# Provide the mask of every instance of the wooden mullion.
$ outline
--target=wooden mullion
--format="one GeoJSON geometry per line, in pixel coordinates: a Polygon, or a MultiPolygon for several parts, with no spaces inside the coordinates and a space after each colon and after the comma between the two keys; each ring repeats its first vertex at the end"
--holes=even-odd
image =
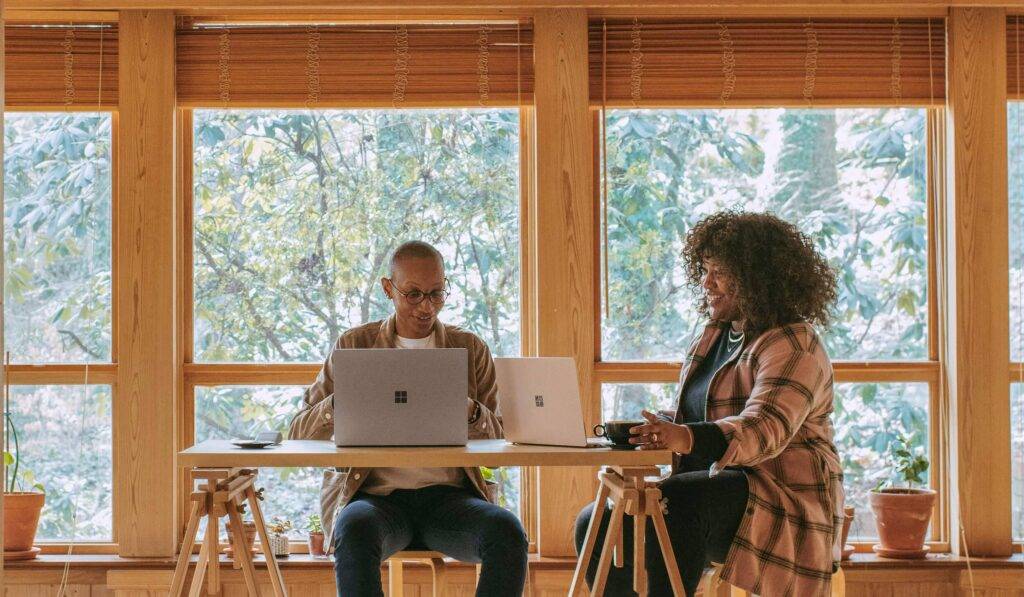
{"type": "Polygon", "coordinates": [[[320,369],[321,364],[185,364],[184,369],[184,382],[198,386],[233,385],[307,385],[311,383],[320,369]]]}
{"type": "Polygon", "coordinates": [[[121,302],[118,326],[117,399],[113,401],[113,488],[114,530],[121,556],[162,557],[174,555],[175,541],[175,406],[180,378],[180,355],[176,343],[175,276],[175,156],[174,15],[169,11],[124,10],[121,14],[118,60],[120,125],[117,234],[124,241],[118,244],[118,274],[115,279],[121,302]]]}
{"type": "Polygon", "coordinates": [[[954,551],[965,555],[1008,556],[1012,550],[1009,386],[1002,377],[1009,359],[1009,281],[1006,89],[1006,18],[1004,8],[951,8],[948,26],[947,125],[950,137],[947,146],[947,229],[952,240],[945,256],[949,263],[947,351],[949,388],[952,501],[954,551]]]}
{"type": "MultiPolygon", "coordinates": [[[[870,361],[833,361],[835,381],[839,383],[856,383],[874,382],[883,383],[906,382],[937,382],[941,371],[940,364],[936,361],[902,362],[870,361]]],[[[680,375],[681,364],[676,362],[597,362],[595,366],[594,377],[600,383],[675,383],[680,375]]]]}
{"type": "MultiPolygon", "coordinates": [[[[85,383],[86,365],[73,365],[60,364],[56,365],[11,365],[8,372],[11,385],[80,385],[85,383]]],[[[88,366],[88,381],[90,385],[112,385],[116,382],[117,368],[115,364],[97,364],[88,366]]]]}

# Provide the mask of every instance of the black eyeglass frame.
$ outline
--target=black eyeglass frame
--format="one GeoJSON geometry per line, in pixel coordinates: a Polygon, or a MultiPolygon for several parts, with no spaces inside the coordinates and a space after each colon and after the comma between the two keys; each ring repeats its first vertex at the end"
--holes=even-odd
{"type": "Polygon", "coordinates": [[[407,292],[401,290],[394,282],[391,278],[385,278],[389,283],[392,289],[399,293],[411,305],[419,305],[428,295],[432,304],[440,306],[444,304],[451,293],[449,280],[444,277],[444,289],[425,293],[417,289],[414,289],[407,292]],[[419,298],[412,298],[418,294],[419,298]]]}

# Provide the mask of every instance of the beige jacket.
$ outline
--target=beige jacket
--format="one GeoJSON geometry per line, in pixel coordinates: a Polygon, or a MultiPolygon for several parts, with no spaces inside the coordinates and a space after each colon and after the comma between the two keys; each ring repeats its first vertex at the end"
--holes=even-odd
{"type": "MultiPolygon", "coordinates": [[[[493,439],[503,437],[500,419],[497,415],[497,393],[494,364],[488,347],[478,336],[461,328],[436,322],[432,331],[437,348],[466,348],[468,353],[469,369],[468,390],[470,398],[477,402],[480,408],[480,416],[469,428],[469,439],[493,439]]],[[[302,408],[290,424],[289,439],[333,440],[334,391],[332,349],[313,383],[305,392],[302,408]]],[[[332,545],[333,521],[337,511],[349,502],[372,470],[368,468],[346,468],[335,470],[325,469],[321,487],[321,515],[327,546],[332,545]]],[[[385,320],[369,323],[346,331],[335,343],[334,349],[365,348],[395,348],[395,316],[385,320]]],[[[473,467],[464,469],[473,490],[481,497],[493,502],[493,496],[479,468],[473,467]]]]}

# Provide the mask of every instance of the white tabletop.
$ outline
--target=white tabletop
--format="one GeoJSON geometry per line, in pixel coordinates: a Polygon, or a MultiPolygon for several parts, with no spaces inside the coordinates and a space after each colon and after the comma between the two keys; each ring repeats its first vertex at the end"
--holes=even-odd
{"type": "Polygon", "coordinates": [[[512,444],[502,440],[470,440],[466,446],[450,447],[353,447],[337,448],[331,441],[287,440],[280,445],[259,449],[242,449],[234,446],[227,440],[207,440],[178,453],[178,465],[188,467],[214,468],[223,467],[393,467],[541,466],[647,466],[671,463],[671,453],[666,451],[615,450],[608,448],[581,448],[512,444]]]}

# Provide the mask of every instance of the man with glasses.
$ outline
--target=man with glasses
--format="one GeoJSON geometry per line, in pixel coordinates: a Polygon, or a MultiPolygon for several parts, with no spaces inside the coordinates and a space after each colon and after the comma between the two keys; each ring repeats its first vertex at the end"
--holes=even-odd
{"type": "MultiPolygon", "coordinates": [[[[383,596],[380,572],[382,562],[398,551],[411,547],[438,551],[462,561],[483,563],[476,595],[522,595],[526,572],[527,540],[518,518],[495,503],[479,468],[392,468],[325,470],[321,493],[322,517],[329,545],[333,545],[338,595],[383,596]]],[[[348,330],[338,340],[333,349],[358,348],[467,348],[469,369],[466,421],[471,439],[499,438],[503,434],[498,416],[494,366],[488,346],[475,334],[436,319],[449,294],[442,255],[431,245],[421,241],[409,241],[396,248],[390,262],[390,277],[381,278],[382,290],[395,306],[392,317],[348,330]]],[[[305,392],[302,409],[293,420],[288,435],[293,439],[332,439],[334,423],[332,350],[313,384],[305,392]]]]}

